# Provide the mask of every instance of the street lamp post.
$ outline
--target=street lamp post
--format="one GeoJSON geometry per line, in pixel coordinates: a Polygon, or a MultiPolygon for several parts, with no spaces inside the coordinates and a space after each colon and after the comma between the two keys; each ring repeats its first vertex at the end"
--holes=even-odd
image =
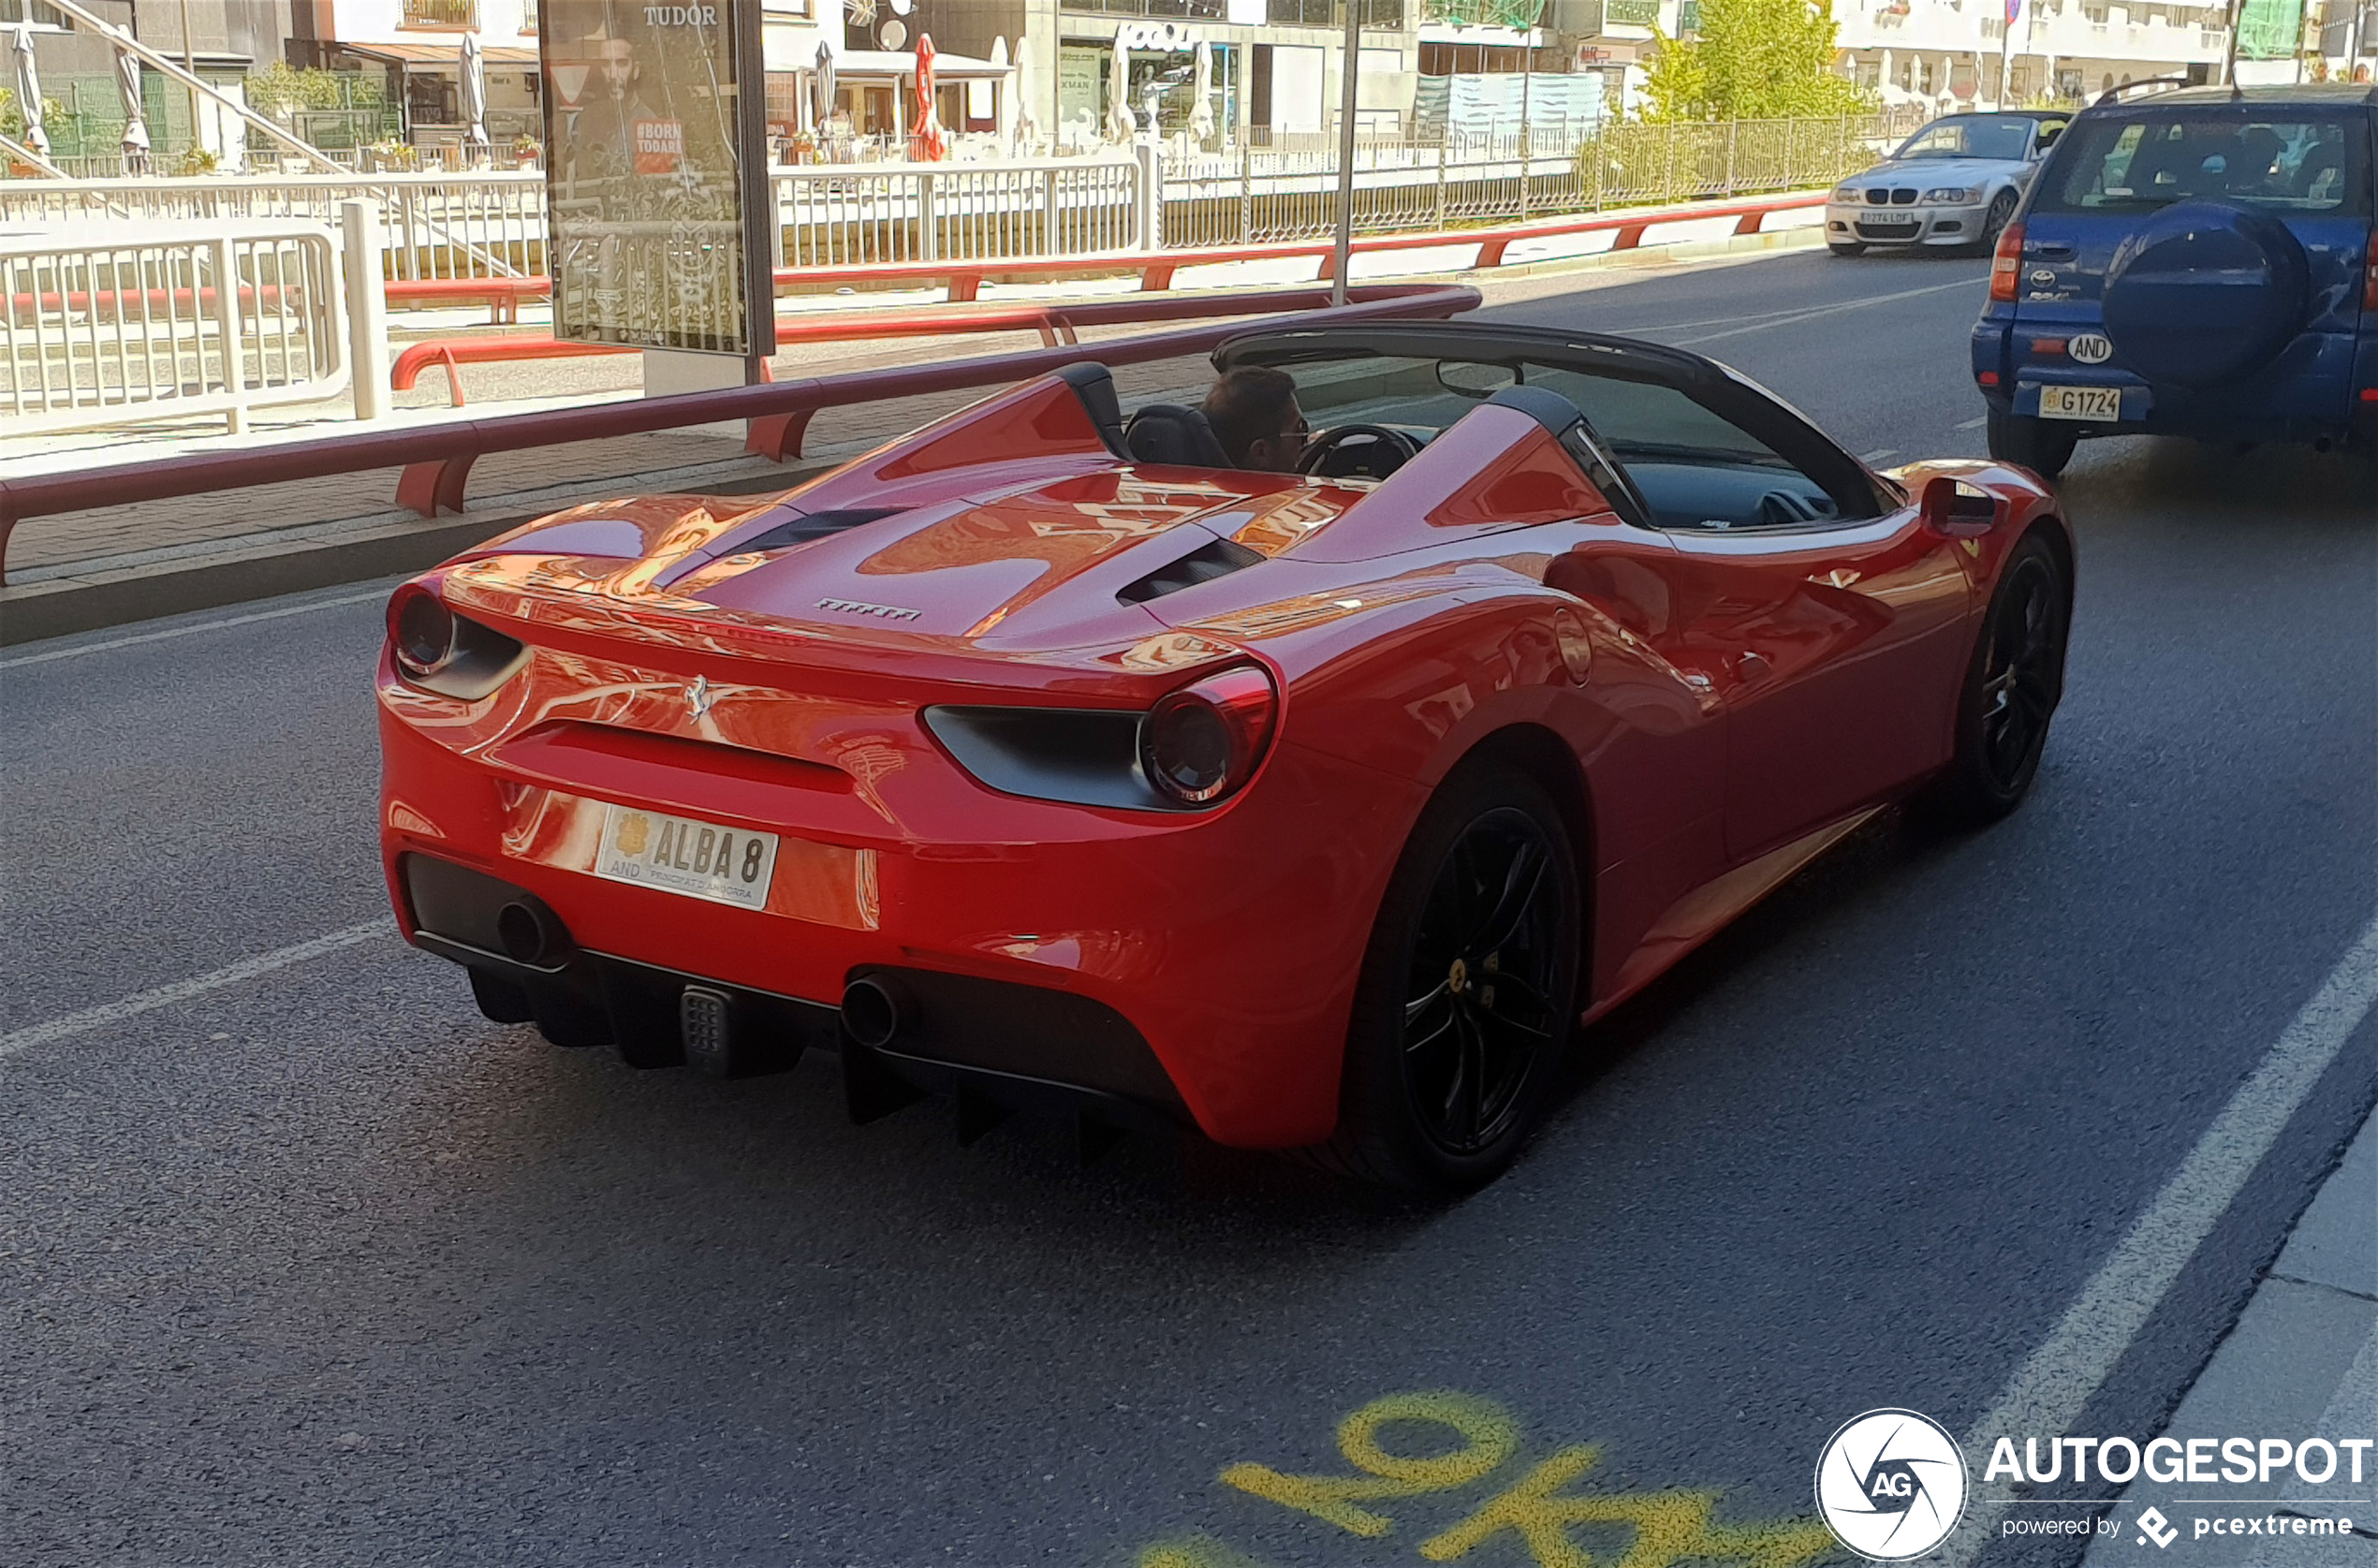
{"type": "Polygon", "coordinates": [[[1344,9],[1338,183],[1338,206],[1332,272],[1332,302],[1337,306],[1346,303],[1347,278],[1350,263],[1354,180],[1355,125],[1358,98],[1361,0],[1342,0],[1344,9]]]}

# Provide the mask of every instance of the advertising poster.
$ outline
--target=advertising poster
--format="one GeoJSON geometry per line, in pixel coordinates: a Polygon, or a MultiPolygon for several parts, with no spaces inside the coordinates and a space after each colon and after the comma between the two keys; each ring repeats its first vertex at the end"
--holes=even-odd
{"type": "Polygon", "coordinates": [[[559,340],[738,355],[770,352],[773,346],[772,290],[767,280],[768,246],[747,244],[745,213],[767,206],[756,0],[651,5],[626,0],[541,0],[555,338],[559,340]]]}

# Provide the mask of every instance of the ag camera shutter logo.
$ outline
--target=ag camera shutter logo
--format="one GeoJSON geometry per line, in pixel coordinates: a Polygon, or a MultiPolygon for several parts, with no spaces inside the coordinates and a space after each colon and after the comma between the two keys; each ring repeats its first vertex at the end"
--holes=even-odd
{"type": "Polygon", "coordinates": [[[1866,1412],[1844,1424],[1826,1443],[1815,1472],[1815,1500],[1821,1515],[1835,1537],[1853,1553],[1874,1561],[1898,1561],[1923,1556],[1940,1545],[1959,1523],[1966,1499],[1968,1477],[1961,1452],[1945,1429],[1917,1412],[1886,1408],[1866,1412]]]}

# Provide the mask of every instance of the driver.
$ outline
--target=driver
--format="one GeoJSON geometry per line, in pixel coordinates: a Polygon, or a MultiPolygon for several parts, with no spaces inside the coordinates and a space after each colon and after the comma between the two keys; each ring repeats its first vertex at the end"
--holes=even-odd
{"type": "Polygon", "coordinates": [[[1312,431],[1298,403],[1296,383],[1289,374],[1266,367],[1240,367],[1220,377],[1202,403],[1202,411],[1233,466],[1243,469],[1285,473],[1295,472],[1312,431]]]}

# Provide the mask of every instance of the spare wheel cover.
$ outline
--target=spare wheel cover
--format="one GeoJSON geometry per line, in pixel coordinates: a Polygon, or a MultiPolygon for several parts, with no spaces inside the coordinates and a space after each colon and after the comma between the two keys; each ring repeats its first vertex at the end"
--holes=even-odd
{"type": "Polygon", "coordinates": [[[2149,216],[2115,249],[2104,291],[2103,320],[2120,363],[2150,380],[2201,388],[2259,369],[2293,338],[2304,321],[2309,294],[2309,268],[2301,247],[2282,221],[2262,211],[2224,202],[2194,200],[2175,204],[2149,216]]]}

